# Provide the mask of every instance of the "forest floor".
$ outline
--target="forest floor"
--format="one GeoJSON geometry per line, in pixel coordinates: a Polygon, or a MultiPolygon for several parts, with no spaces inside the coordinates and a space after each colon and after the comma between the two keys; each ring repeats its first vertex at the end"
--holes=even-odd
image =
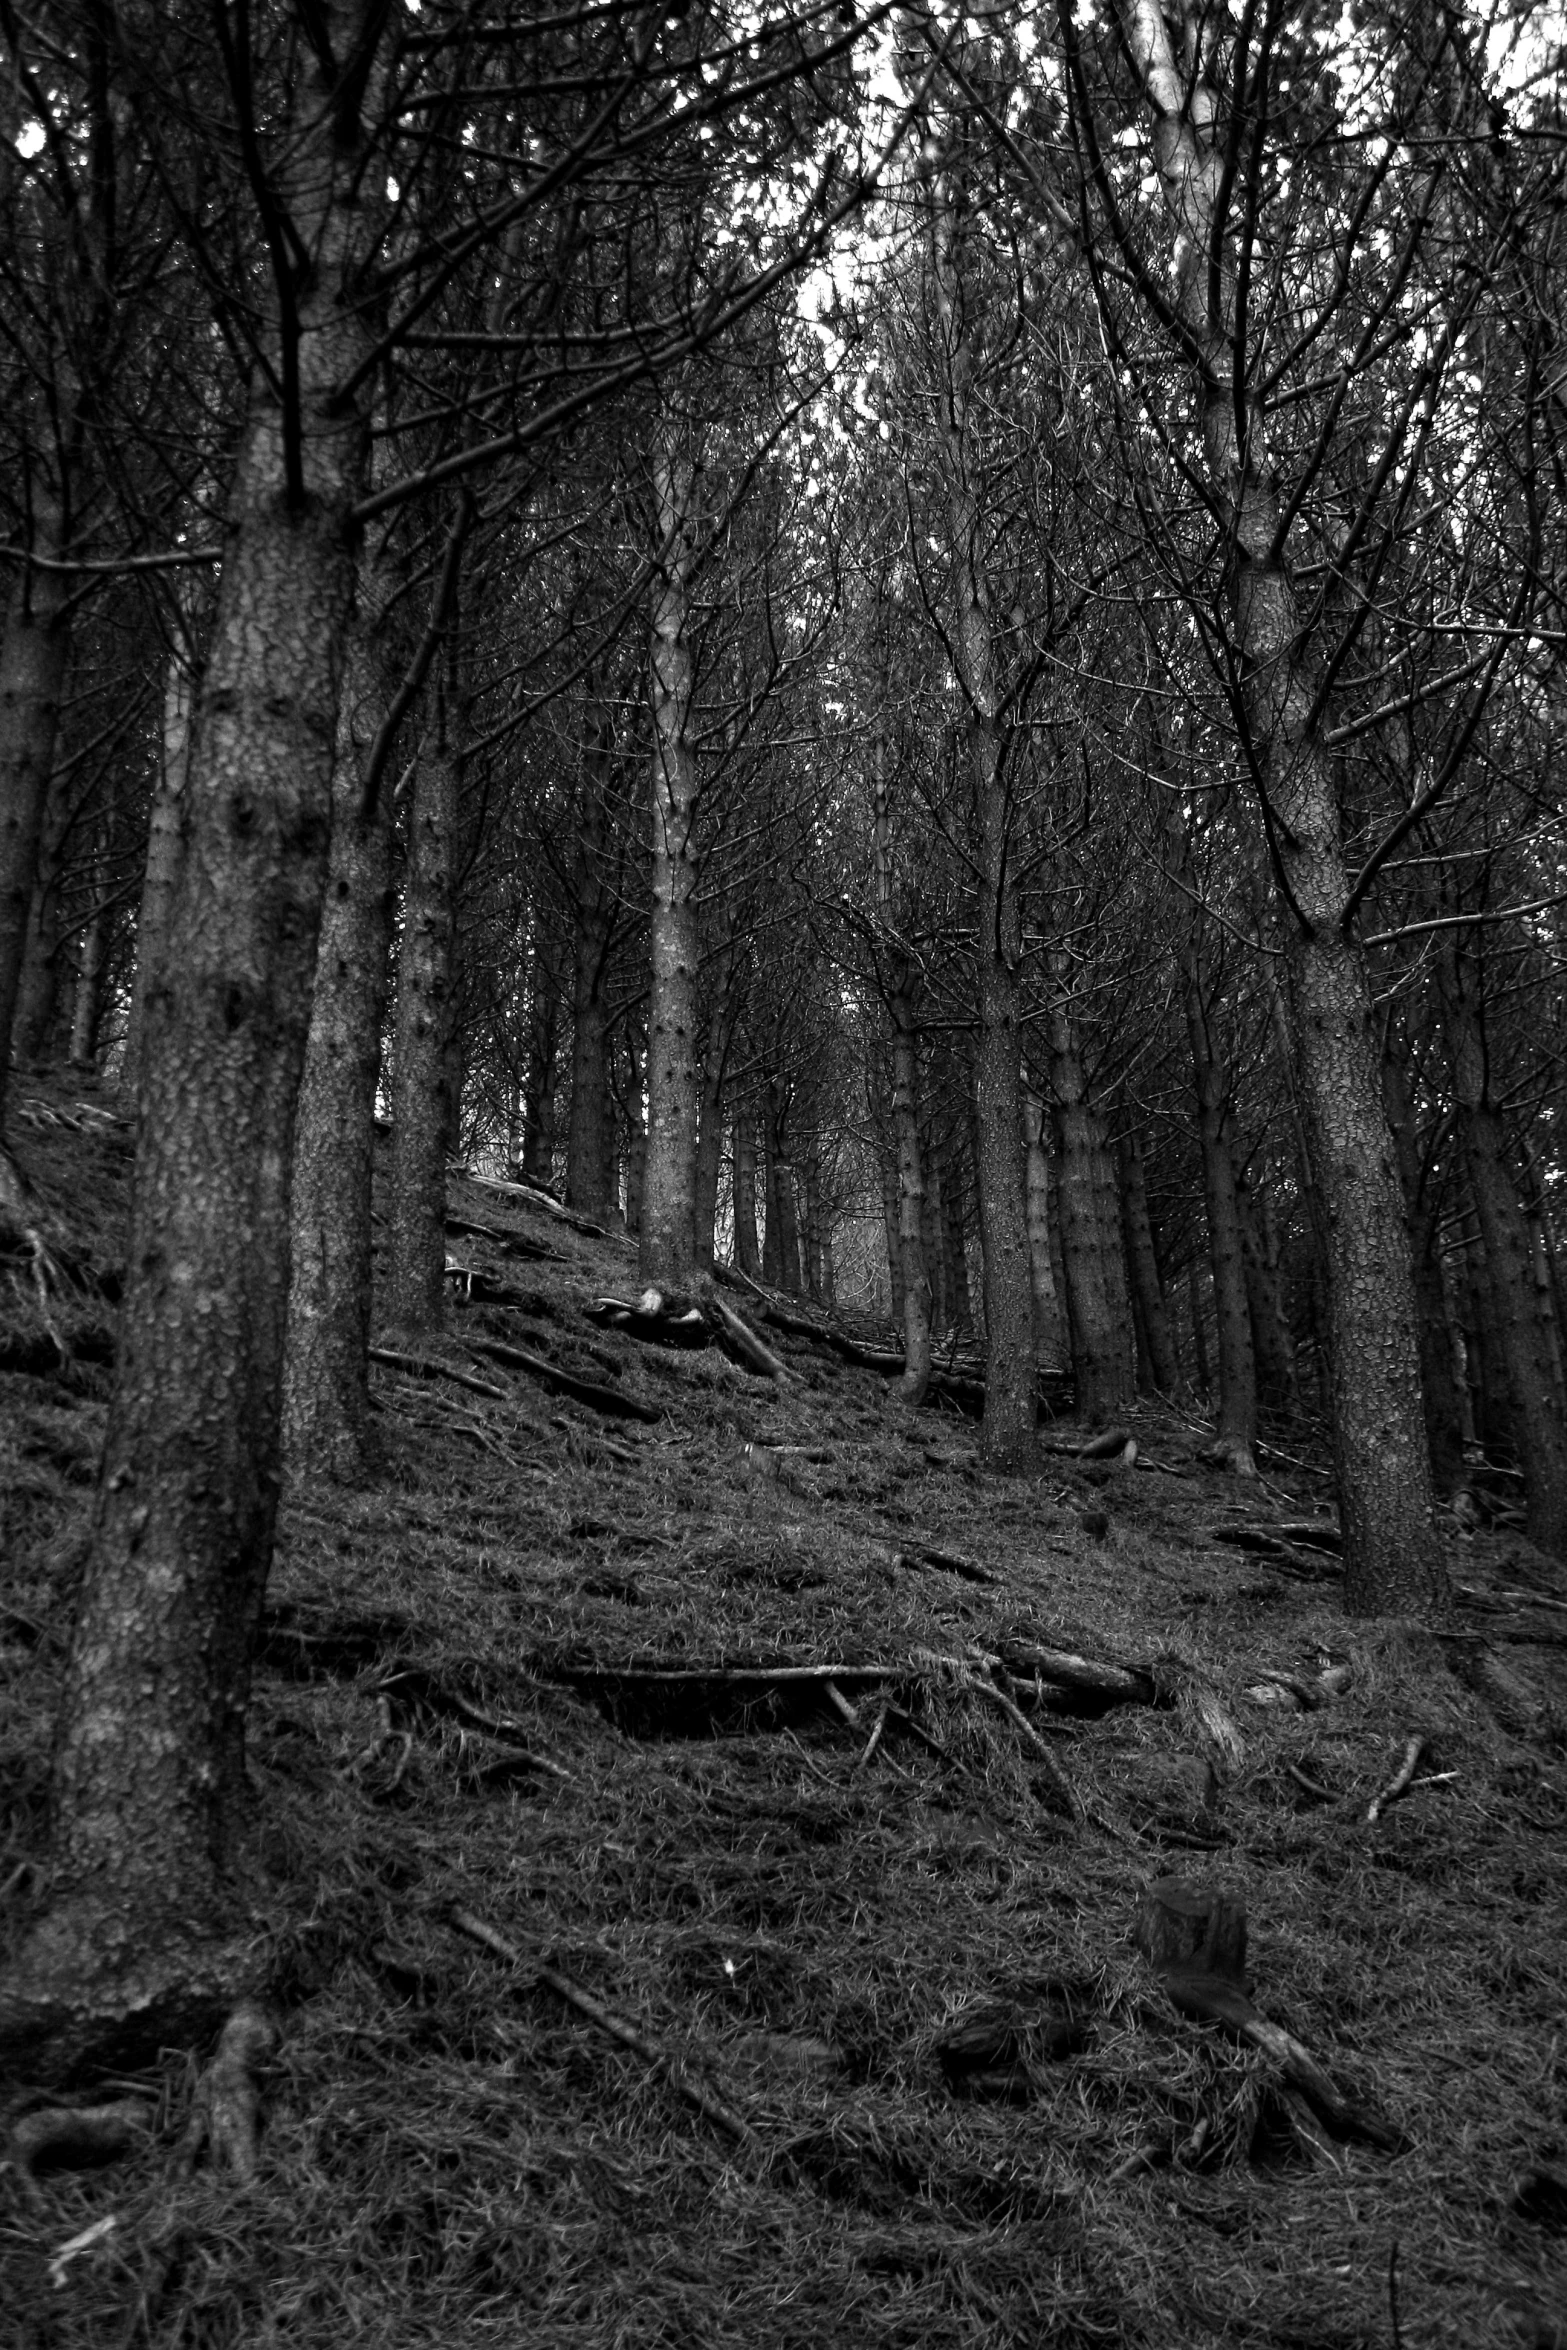
{"type": "MultiPolygon", "coordinates": [[[[453,1178],[449,1250],[463,1267],[446,1336],[374,1371],[383,1475],[364,1490],[311,1484],[284,1507],[252,1717],[255,1933],[271,1942],[282,2011],[254,2183],[175,2160],[202,2053],[181,2051],[135,2082],[149,2126],[99,2170],[0,2167],[0,2340],[21,2347],[526,2345],[533,2350],[1169,2345],[1396,2350],[1567,2343],[1567,1579],[1507,1528],[1450,1537],[1461,1614],[1441,1638],[1349,1622],[1338,1603],[1328,1475],[1306,1436],[1280,1438],[1256,1486],[1204,1467],[1198,1417],[1140,1410],[1135,1465],[1081,1460],[1073,1422],[1044,1423],[1036,1473],[999,1479],[979,1467],[974,1422],[948,1406],[902,1414],[887,1379],[726,1291],[786,1362],[783,1380],[592,1320],[595,1299],[636,1296],[635,1249],[510,1190],[453,1178]],[[1132,1940],[1142,1889],[1171,1877],[1215,1882],[1246,1906],[1257,2008],[1306,2046],[1384,2142],[1333,2129],[1267,2050],[1182,2010],[1132,1940]],[[1371,1813],[1418,1736],[1413,1783],[1371,1813]],[[560,1373],[620,1398],[620,1410],[560,1390],[560,1373]]],[[[0,1267],[0,1898],[19,1921],[39,1894],[50,1720],[101,1437],[130,1143],[107,1098],[37,1081],[14,1100],[17,1153],[69,1241],[74,1280],[43,1315],[23,1269],[0,1267]]]]}

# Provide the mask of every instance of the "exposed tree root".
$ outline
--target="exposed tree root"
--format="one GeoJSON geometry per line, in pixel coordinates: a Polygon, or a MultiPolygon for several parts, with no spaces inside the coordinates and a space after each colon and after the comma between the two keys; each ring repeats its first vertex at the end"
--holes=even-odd
{"type": "Polygon", "coordinates": [[[278,2044],[279,2030],[273,2015],[259,2001],[242,1999],[227,2019],[212,2059],[197,2088],[191,2113],[176,2156],[176,2169],[183,2175],[190,2173],[205,2148],[214,2167],[231,2172],[244,2186],[254,2182],[258,2157],[259,2096],[255,2075],[278,2044]]]}
{"type": "Polygon", "coordinates": [[[9,2157],[27,2187],[34,2190],[36,2170],[41,2166],[66,2169],[93,2167],[114,2159],[129,2149],[151,2127],[151,2108],[138,2099],[118,2099],[90,2106],[46,2105],[27,2112],[15,2123],[9,2138],[9,2157]]]}

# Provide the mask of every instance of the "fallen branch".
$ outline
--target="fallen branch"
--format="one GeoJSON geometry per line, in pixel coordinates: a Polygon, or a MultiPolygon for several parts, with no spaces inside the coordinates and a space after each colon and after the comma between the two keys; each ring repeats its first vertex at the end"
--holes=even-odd
{"type": "Polygon", "coordinates": [[[689,2072],[680,2060],[667,2054],[614,2010],[602,2003],[572,1978],[550,1965],[533,1961],[486,1922],[455,1904],[446,1914],[453,1928],[514,1966],[531,1968],[533,1979],[664,2076],[671,2086],[699,2111],[742,2144],[754,2140],[750,2123],[735,2113],[689,2072]]]}
{"type": "Polygon", "coordinates": [[[1417,1767],[1425,1748],[1425,1739],[1416,1734],[1408,1740],[1400,1765],[1392,1778],[1373,1800],[1367,1810],[1366,1819],[1368,1824],[1375,1824],[1384,1810],[1406,1792],[1414,1778],[1417,1767]]]}
{"type": "Polygon", "coordinates": [[[902,1550],[896,1554],[895,1564],[908,1568],[930,1567],[950,1573],[972,1584],[993,1588],[998,1586],[999,1578],[976,1563],[958,1554],[930,1545],[917,1545],[902,1550]]]}
{"type": "Polygon", "coordinates": [[[391,1348],[371,1346],[368,1351],[370,1361],[417,1376],[442,1378],[493,1400],[507,1401],[507,1394],[504,1388],[434,1358],[413,1355],[391,1348]]]}
{"type": "Polygon", "coordinates": [[[788,1365],[760,1339],[743,1319],[714,1294],[710,1293],[706,1301],[706,1310],[721,1334],[742,1357],[747,1365],[762,1375],[781,1380],[789,1378],[788,1365]]]}
{"type": "Polygon", "coordinates": [[[1016,1729],[1025,1746],[1041,1764],[1044,1774],[1064,1802],[1071,1816],[1082,1817],[1086,1809],[1082,1799],[1066,1777],[1049,1748],[1008,1694],[993,1681],[979,1674],[970,1673],[966,1677],[966,1688],[985,1697],[1005,1713],[1016,1729]]]}
{"type": "Polygon", "coordinates": [[[555,1392],[566,1394],[610,1416],[634,1419],[651,1425],[663,1417],[661,1408],[624,1394],[606,1384],[588,1380],[566,1371],[526,1349],[497,1340],[475,1337],[468,1342],[474,1350],[505,1366],[525,1371],[555,1392]]]}
{"type": "Polygon", "coordinates": [[[578,1232],[597,1239],[611,1237],[608,1228],[564,1206],[538,1187],[526,1182],[501,1179],[479,1174],[466,1165],[452,1165],[450,1172],[479,1187],[518,1199],[551,1215],[578,1232]]]}

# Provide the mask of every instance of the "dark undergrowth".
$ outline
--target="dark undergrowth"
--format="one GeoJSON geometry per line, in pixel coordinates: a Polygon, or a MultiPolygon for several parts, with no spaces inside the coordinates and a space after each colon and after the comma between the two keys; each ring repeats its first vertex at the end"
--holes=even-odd
{"type": "MultiPolygon", "coordinates": [[[[1037,1474],[1001,1481],[978,1469],[972,1423],[948,1411],[901,1418],[881,1377],[794,1333],[768,1330],[791,1375],[778,1385],[719,1352],[642,1344],[583,1310],[637,1289],[632,1244],[583,1232],[521,1196],[454,1179],[452,1253],[474,1276],[421,1367],[376,1370],[381,1476],[366,1490],[309,1486],[285,1510],[252,1724],[254,1932],[269,1945],[284,2032],[264,2081],[260,2176],[252,2186],[174,2162],[202,2051],[91,2093],[142,2097],[148,2126],[102,2169],[0,2170],[0,2339],[8,2348],[530,2344],[542,2350],[1192,2344],[1336,2350],[1567,2344],[1567,1902],[1563,1577],[1507,1531],[1451,1538],[1461,1616],[1440,1639],[1345,1621],[1327,1551],[1279,1526],[1322,1523],[1331,1493],[1305,1438],[1280,1437],[1260,1491],[1204,1468],[1198,1419],[1141,1413],[1135,1467],[1078,1463],[1070,1422],[1044,1427],[1037,1474]],[[1402,2137],[1396,2153],[1335,2137],[1264,2052],[1177,2012],[1129,1939],[1141,1887],[1167,1876],[1214,1878],[1246,1904],[1257,2005],[1402,2137]],[[482,1335],[659,1411],[656,1421],[609,1413],[472,1347],[482,1335]],[[1367,1818],[1417,1735],[1414,1784],[1367,1818]]],[[[20,1091],[18,1153],[72,1245],[64,1280],[41,1297],[25,1267],[0,1267],[0,1883],[13,1927],[41,1898],[48,1743],[109,1378],[127,1138],[98,1102],[42,1085],[20,1091]]]]}

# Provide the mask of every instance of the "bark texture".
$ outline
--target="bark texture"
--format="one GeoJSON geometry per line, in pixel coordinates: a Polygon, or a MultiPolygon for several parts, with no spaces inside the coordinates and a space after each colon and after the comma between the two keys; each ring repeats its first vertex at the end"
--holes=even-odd
{"type": "MultiPolygon", "coordinates": [[[[4,1130],[11,1039],[18,1001],[69,644],[68,575],[27,565],[20,569],[0,641],[0,1136],[4,1130]]],[[[58,503],[34,493],[34,554],[56,559],[62,554],[62,526],[58,503]]]]}
{"type": "Polygon", "coordinates": [[[592,711],[583,753],[572,870],[574,934],[573,963],[571,1095],[566,1146],[566,1204],[594,1218],[608,1214],[609,1100],[608,1023],[605,990],[613,932],[613,903],[604,871],[606,830],[604,796],[613,737],[606,712],[592,711]]]}
{"type": "Polygon", "coordinates": [[[939,349],[936,450],[947,507],[951,554],[949,642],[967,710],[967,756],[979,847],[975,946],[979,980],[978,1031],[975,1049],[976,1171],[983,1264],[986,1379],[980,1453],[991,1468],[1015,1471],[1032,1458],[1037,1414],[1031,1271],[1024,1191],[1019,967],[1021,940],[1011,836],[1011,805],[1004,764],[995,650],[981,552],[979,509],[972,478],[973,356],[960,263],[955,192],[937,175],[929,184],[930,267],[939,349]]]}
{"type": "Polygon", "coordinates": [[[406,871],[392,1072],[393,1155],[388,1238],[387,1315],[392,1325],[409,1334],[438,1329],[444,1317],[446,1159],[455,1139],[456,1112],[447,1034],[451,1011],[458,770],[456,752],[442,718],[419,756],[408,814],[406,871]]]}
{"type": "Polygon", "coordinates": [[[1056,1279],[1048,1112],[1041,1097],[1029,1092],[1024,1101],[1025,1151],[1025,1209],[1028,1228],[1036,1355],[1039,1368],[1057,1373],[1068,1369],[1071,1359],[1071,1342],[1062,1290],[1056,1279]]]}
{"type": "Polygon", "coordinates": [[[1111,1263],[1111,1247],[1119,1248],[1119,1231],[1108,1232],[1101,1217],[1097,1165],[1103,1146],[1098,1118],[1091,1105],[1067,1007],[1059,999],[1049,1013],[1047,1025],[1059,1144],[1058,1206],[1078,1415],[1093,1423],[1119,1413],[1131,1400],[1130,1353],[1125,1327],[1117,1311],[1117,1287],[1111,1263]]]}
{"type": "Polygon", "coordinates": [[[735,1111],[733,1131],[733,1210],[735,1259],[738,1269],[753,1280],[761,1274],[761,1252],[756,1219],[756,1164],[754,1111],[748,1103],[742,1102],[735,1111]]]}
{"type": "Polygon", "coordinates": [[[1317,1192],[1327,1266],[1331,1411],[1345,1545],[1345,1598],[1351,1613],[1437,1614],[1449,1603],[1445,1571],[1431,1521],[1433,1497],[1420,1394],[1413,1278],[1394,1153],[1383,1102],[1363,949],[1345,927],[1350,888],[1332,776],[1315,715],[1317,649],[1304,625],[1284,549],[1283,510],[1261,403],[1236,358],[1236,287],[1225,209],[1229,198],[1216,99],[1200,68],[1204,45],[1192,14],[1194,73],[1178,61],[1160,0],[1123,0],[1122,26],[1153,121],[1154,164],[1175,233],[1175,298],[1196,355],[1205,467],[1231,550],[1229,587],[1251,761],[1268,810],[1286,944],[1286,1004],[1307,1149],[1308,1179],[1317,1192]]]}
{"type": "Polygon", "coordinates": [[[696,1274],[695,1203],[700,1100],[697,1042],[698,931],[695,902],[698,777],[689,727],[693,671],[688,636],[690,584],[694,560],[694,501],[696,470],[686,422],[677,405],[665,410],[652,470],[658,544],[652,622],[650,687],[654,736],[652,768],[652,884],[648,1037],[648,1126],[639,1251],[641,1277],[651,1285],[686,1288],[696,1274]]]}
{"type": "Polygon", "coordinates": [[[1491,1292],[1489,1330],[1493,1330],[1508,1398],[1513,1436],[1524,1478],[1527,1530],[1532,1540],[1555,1557],[1567,1561],[1567,1431],[1557,1391],[1554,1352],[1539,1311],[1532,1234],[1509,1163],[1504,1135],[1491,1095],[1484,1025],[1474,963],[1462,950],[1449,946],[1443,955],[1440,974],[1455,1095],[1459,1106],[1465,1161],[1484,1247],[1485,1273],[1491,1292]]]}
{"type": "Polygon", "coordinates": [[[1407,1084],[1395,1040],[1390,1037],[1383,1057],[1384,1092],[1405,1201],[1415,1279],[1423,1408],[1434,1484],[1439,1495],[1450,1496],[1464,1481],[1462,1406],[1455,1371],[1453,1336],[1442,1272],[1439,1219],[1422,1161],[1407,1084]]]}
{"type": "Polygon", "coordinates": [[[1147,1196],[1145,1172],[1138,1136],[1132,1132],[1119,1144],[1120,1184],[1129,1273],[1135,1306],[1141,1325],[1149,1379],[1155,1390],[1166,1397],[1174,1393],[1179,1375],[1147,1196]]]}
{"type": "Polygon", "coordinates": [[[1218,1380],[1217,1436],[1242,1474],[1255,1475],[1254,1447],[1257,1433],[1256,1373],[1246,1281],[1240,1209],[1230,1143],[1230,1085],[1228,1067],[1215,1050],[1195,949],[1188,950],[1186,966],[1186,1014],[1192,1057],[1217,1329],[1218,1380]]]}
{"type": "Polygon", "coordinates": [[[159,769],[154,788],[140,906],[137,920],[135,972],[118,1088],[126,1102],[135,1103],[143,1069],[149,1005],[165,982],[163,965],[171,950],[171,925],[182,859],[191,747],[193,679],[183,659],[171,655],[164,683],[159,769]]]}
{"type": "Polygon", "coordinates": [[[364,564],[339,711],[332,789],[332,839],[296,1137],[292,1206],[292,1246],[283,1424],[284,1463],[291,1474],[325,1474],[351,1483],[366,1474],[369,1419],[368,1361],[372,1297],[372,1188],[376,1097],[393,925],[390,795],[378,789],[366,804],[365,766],[387,712],[379,641],[382,589],[374,567],[364,564]]]}
{"type": "Polygon", "coordinates": [[[883,739],[878,735],[874,751],[873,804],[875,879],[883,992],[891,1026],[888,1108],[894,1175],[893,1253],[890,1260],[895,1318],[903,1332],[905,1367],[897,1392],[900,1402],[914,1410],[923,1402],[932,1370],[933,1302],[924,1240],[925,1174],[919,1127],[918,1041],[918,966],[898,926],[896,845],[883,739]]]}
{"type": "MultiPolygon", "coordinates": [[[[344,293],[358,204],[358,142],[337,92],[302,62],[282,191],[316,258],[300,303],[297,436],[258,369],[227,514],[225,557],[190,784],[190,829],[173,932],[181,944],[178,985],[161,984],[153,1004],[138,1146],[132,1236],[116,1376],[80,1606],[64,1681],[54,1769],[54,1899],[6,1992],[45,2020],[82,2003],[155,2018],[188,1989],[190,1940],[223,1924],[224,1866],[245,1800],[244,1735],[251,1653],[271,1554],[288,1259],[288,1176],[329,840],[329,799],[341,655],[354,581],[348,514],[364,480],[365,422],[334,390],[366,348],[362,324],[344,293]]],[[[334,22],[334,40],[352,41],[356,26],[334,22]]]]}

